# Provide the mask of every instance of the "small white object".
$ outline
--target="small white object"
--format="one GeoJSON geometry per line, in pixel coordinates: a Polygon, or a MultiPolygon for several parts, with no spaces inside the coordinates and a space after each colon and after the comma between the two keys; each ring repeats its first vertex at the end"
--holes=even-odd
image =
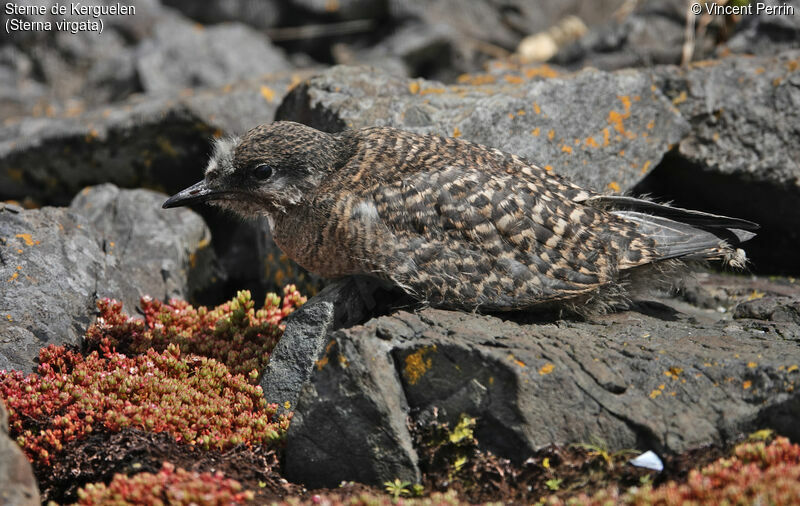
{"type": "Polygon", "coordinates": [[[629,461],[628,462],[634,466],[654,470],[660,472],[663,470],[663,463],[659,457],[652,451],[648,451],[629,461]]]}

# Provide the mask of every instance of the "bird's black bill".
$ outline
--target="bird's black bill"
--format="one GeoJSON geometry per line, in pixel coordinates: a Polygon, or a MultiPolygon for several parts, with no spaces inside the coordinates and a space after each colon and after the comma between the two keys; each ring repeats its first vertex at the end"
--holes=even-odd
{"type": "Polygon", "coordinates": [[[204,180],[201,181],[179,192],[171,197],[163,203],[162,208],[166,209],[184,206],[207,201],[213,199],[219,195],[219,192],[213,190],[208,188],[204,180]]]}

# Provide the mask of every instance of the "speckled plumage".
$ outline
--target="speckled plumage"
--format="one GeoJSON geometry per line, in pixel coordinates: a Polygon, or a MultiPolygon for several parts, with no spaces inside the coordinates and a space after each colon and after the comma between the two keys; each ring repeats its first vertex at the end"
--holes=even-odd
{"type": "Polygon", "coordinates": [[[757,225],[747,221],[669,207],[629,197],[604,196],[583,189],[519,157],[467,141],[379,127],[328,134],[290,121],[259,126],[240,138],[219,142],[205,175],[205,180],[167,201],[165,208],[205,199],[245,216],[268,215],[274,240],[287,255],[312,272],[331,278],[356,274],[371,275],[392,282],[419,299],[434,306],[485,311],[526,309],[550,303],[585,302],[607,287],[617,287],[622,277],[636,268],[673,258],[721,259],[736,265],[744,263],[744,253],[731,247],[733,243],[748,239],[757,225]]]}

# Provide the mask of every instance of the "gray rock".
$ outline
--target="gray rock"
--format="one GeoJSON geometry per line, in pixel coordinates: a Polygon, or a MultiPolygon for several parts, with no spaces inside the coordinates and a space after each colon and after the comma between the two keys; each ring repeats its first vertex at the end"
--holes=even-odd
{"type": "Polygon", "coordinates": [[[656,84],[671,100],[691,125],[691,131],[665,159],[661,167],[651,173],[636,190],[674,201],[676,205],[732,215],[755,221],[763,226],[757,237],[744,246],[758,272],[781,273],[798,273],[797,246],[800,242],[800,150],[797,141],[800,131],[800,50],[791,50],[773,56],[757,57],[734,57],[692,65],[687,69],[669,66],[654,69],[656,84]]]}
{"type": "MultiPolygon", "coordinates": [[[[85,186],[107,182],[123,187],[148,187],[172,193],[191,185],[202,177],[213,136],[241,133],[258,124],[271,121],[285,91],[306,73],[284,73],[182,96],[170,95],[161,98],[141,97],[101,110],[91,111],[74,118],[29,118],[0,128],[0,199],[31,200],[35,203],[65,205],[85,186]]],[[[307,294],[317,282],[294,264],[281,260],[281,254],[264,233],[263,224],[242,222],[204,206],[198,208],[212,228],[214,244],[230,287],[220,291],[219,298],[249,287],[258,294],[283,289],[274,282],[281,271],[285,283],[295,282],[307,294]]],[[[220,302],[218,298],[202,301],[208,303],[220,302]]]]}
{"type": "Polygon", "coordinates": [[[278,404],[280,413],[291,412],[297,404],[301,389],[307,384],[316,363],[329,339],[329,333],[337,329],[352,326],[365,320],[377,307],[376,295],[382,285],[379,281],[360,277],[349,277],[332,283],[287,318],[285,330],[279,342],[273,351],[262,377],[261,386],[268,402],[278,404]]]}
{"type": "Polygon", "coordinates": [[[377,485],[398,478],[403,481],[418,482],[420,478],[416,455],[406,423],[407,406],[402,391],[402,385],[392,362],[389,343],[377,339],[350,339],[346,333],[337,332],[332,335],[322,358],[316,362],[311,381],[303,388],[289,430],[286,453],[285,472],[288,480],[302,483],[308,488],[333,487],[345,480],[377,485]]]}
{"type": "Polygon", "coordinates": [[[210,284],[212,278],[219,276],[214,267],[215,256],[212,248],[210,231],[200,216],[186,208],[176,212],[166,212],[160,208],[165,195],[148,190],[122,190],[111,184],[84,188],[71,203],[70,209],[86,218],[100,239],[106,271],[109,275],[103,284],[97,287],[98,296],[115,298],[123,302],[124,307],[132,313],[144,294],[163,301],[172,298],[191,299],[210,284]]]}
{"type": "MultiPolygon", "coordinates": [[[[298,404],[287,446],[287,474],[311,486],[333,486],[341,480],[355,480],[376,485],[395,478],[412,479],[417,455],[408,443],[403,420],[411,412],[416,420],[427,420],[436,409],[440,419],[455,424],[462,413],[478,419],[475,434],[481,448],[521,463],[540,447],[601,440],[613,451],[624,448],[652,449],[659,453],[677,453],[708,443],[729,441],[749,431],[768,427],[797,438],[798,392],[800,353],[795,342],[786,339],[788,329],[798,339],[798,322],[757,320],[766,312],[735,309],[736,321],[728,310],[704,310],[676,299],[663,299],[640,303],[631,311],[599,317],[589,322],[562,321],[527,324],[522,314],[517,321],[426,308],[414,314],[402,311],[368,321],[363,325],[334,332],[298,404]]],[[[794,305],[800,302],[800,288],[795,283],[712,275],[703,279],[703,290],[724,289],[729,307],[746,300],[756,287],[769,291],[763,302],[775,306],[771,294],[780,294],[794,305]]]]}
{"type": "Polygon", "coordinates": [[[76,199],[72,210],[48,207],[37,210],[26,210],[7,204],[0,205],[0,274],[4,287],[0,294],[0,367],[27,371],[34,370],[39,348],[51,344],[80,345],[85,331],[96,313],[95,305],[98,298],[111,297],[124,301],[128,312],[133,313],[140,296],[148,292],[155,297],[187,297],[186,287],[202,287],[210,274],[213,255],[208,247],[208,231],[201,218],[188,210],[172,213],[160,212],[160,203],[166,196],[143,190],[121,191],[109,184],[86,192],[76,199]]]}
{"type": "MultiPolygon", "coordinates": [[[[660,64],[680,64],[682,55],[682,49],[685,39],[685,24],[687,4],[682,0],[649,0],[640,3],[634,11],[624,16],[613,16],[594,26],[581,39],[561,49],[550,61],[554,63],[575,69],[589,66],[605,70],[613,70],[635,67],[644,67],[660,64]]],[[[702,38],[696,39],[693,56],[697,59],[710,55],[714,48],[714,32],[710,29],[702,38]]]]}
{"type": "Polygon", "coordinates": [[[292,90],[278,109],[275,119],[294,120],[327,131],[378,125],[391,126],[417,132],[433,132],[448,136],[459,135],[466,139],[523,156],[545,168],[549,167],[582,185],[602,190],[626,191],[635,185],[647,171],[656,166],[667,151],[688,132],[688,124],[654,85],[650,76],[635,71],[616,73],[586,71],[570,77],[518,84],[446,86],[441,83],[397,78],[370,68],[338,66],[326,71],[292,90]]]}
{"type": "Polygon", "coordinates": [[[28,372],[34,369],[39,348],[52,343],[78,345],[94,314],[98,288],[106,277],[105,262],[100,240],[86,219],[81,216],[63,209],[54,208],[26,211],[16,206],[0,205],[0,278],[4,286],[0,293],[0,334],[3,338],[0,344],[0,361],[7,367],[28,372]]]}
{"type": "Polygon", "coordinates": [[[8,427],[7,412],[4,404],[0,399],[0,503],[7,506],[37,506],[41,504],[39,491],[30,463],[17,444],[8,437],[8,427]]]}
{"type": "Polygon", "coordinates": [[[116,106],[89,111],[76,117],[28,118],[0,127],[0,199],[22,199],[26,196],[45,204],[66,204],[84,186],[106,182],[128,187],[146,186],[176,191],[196,181],[201,177],[207,161],[211,137],[241,133],[258,124],[271,121],[283,95],[292,83],[300,81],[304,73],[280,73],[216,89],[202,90],[195,93],[166,94],[160,97],[136,97],[116,106]]]}
{"type": "Polygon", "coordinates": [[[759,182],[767,182],[777,185],[800,185],[800,147],[796,141],[800,135],[800,50],[791,50],[767,58],[734,57],[697,64],[686,69],[670,66],[655,68],[656,83],[672,101],[683,116],[691,123],[692,131],[678,146],[678,154],[688,162],[702,167],[706,170],[759,182]]]}
{"type": "Polygon", "coordinates": [[[289,70],[291,66],[281,50],[273,46],[267,38],[249,27],[238,24],[225,24],[203,27],[178,18],[174,18],[158,24],[155,28],[153,37],[144,41],[138,48],[137,68],[139,77],[145,90],[150,93],[168,91],[184,88],[216,87],[236,81],[253,79],[274,72],[289,70]]]}
{"type": "Polygon", "coordinates": [[[782,50],[800,48],[800,5],[800,1],[794,0],[767,0],[758,3],[766,6],[781,7],[777,14],[754,13],[757,6],[753,5],[754,14],[745,16],[736,25],[734,35],[717,52],[722,53],[728,50],[737,53],[771,56],[782,50]],[[782,7],[789,7],[794,10],[787,9],[782,7]]]}

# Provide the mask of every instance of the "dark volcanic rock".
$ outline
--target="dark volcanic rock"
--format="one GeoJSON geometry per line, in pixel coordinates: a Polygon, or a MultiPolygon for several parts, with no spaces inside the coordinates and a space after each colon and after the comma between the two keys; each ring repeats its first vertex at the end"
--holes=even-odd
{"type": "Polygon", "coordinates": [[[519,84],[445,86],[441,83],[397,78],[373,69],[341,66],[331,69],[305,82],[289,93],[276,114],[276,119],[294,120],[328,131],[377,125],[385,125],[422,133],[433,132],[448,136],[457,136],[523,156],[540,165],[565,175],[579,184],[601,190],[626,191],[659,162],[672,144],[680,140],[688,131],[688,124],[654,85],[650,76],[637,72],[611,73],[586,71],[571,77],[519,84]]]}
{"type": "MultiPolygon", "coordinates": [[[[271,121],[285,91],[305,74],[285,73],[208,90],[159,98],[143,97],[132,99],[121,105],[86,113],[76,118],[29,118],[0,128],[0,199],[31,200],[35,203],[65,205],[85,186],[109,182],[122,187],[145,186],[171,194],[190,185],[202,177],[213,137],[241,133],[254,126],[271,121]]],[[[275,286],[279,271],[283,276],[283,283],[296,282],[305,293],[317,283],[295,265],[282,260],[280,253],[265,234],[263,223],[242,221],[201,205],[198,209],[212,228],[215,249],[231,287],[221,290],[217,298],[202,301],[212,304],[240,289],[252,289],[259,298],[267,291],[279,291],[283,286],[275,286]]]]}
{"type": "Polygon", "coordinates": [[[17,444],[8,437],[8,424],[7,413],[4,403],[0,399],[0,503],[6,506],[37,506],[41,504],[40,496],[36,481],[30,463],[17,444]]]}
{"type": "Polygon", "coordinates": [[[45,204],[66,204],[84,186],[106,182],[128,187],[143,186],[176,191],[198,180],[205,167],[212,137],[242,133],[259,124],[271,121],[283,95],[292,84],[300,81],[304,73],[279,73],[253,80],[196,92],[169,94],[159,97],[138,97],[116,106],[90,111],[76,117],[30,118],[12,122],[0,129],[0,199],[20,199],[28,197],[45,204]]]}
{"type": "Polygon", "coordinates": [[[654,70],[657,84],[672,101],[692,126],[691,132],[665,160],[636,190],[675,201],[675,205],[701,208],[708,211],[738,216],[760,223],[762,228],[755,239],[747,243],[745,248],[759,272],[798,274],[797,247],[800,241],[800,146],[797,141],[800,137],[800,50],[791,50],[772,57],[736,57],[696,64],[687,69],[664,67],[654,70]]]}
{"type": "Polygon", "coordinates": [[[425,421],[437,410],[439,418],[455,424],[462,413],[478,418],[475,434],[482,448],[520,463],[542,446],[603,440],[611,451],[623,448],[652,449],[660,453],[675,453],[709,443],[729,441],[748,431],[768,427],[794,438],[800,436],[794,420],[800,415],[797,388],[800,379],[797,322],[749,320],[764,313],[735,309],[738,319],[732,321],[729,308],[751,296],[755,286],[799,303],[800,289],[796,284],[715,276],[702,278],[699,290],[725,292],[723,309],[703,310],[675,299],[639,303],[632,311],[600,317],[590,322],[559,321],[554,323],[524,324],[495,317],[427,309],[414,314],[401,311],[332,334],[307,387],[302,392],[289,435],[286,470],[290,478],[312,485],[333,486],[341,480],[353,479],[376,484],[399,477],[410,480],[416,473],[416,452],[409,444],[405,416],[425,421]]]}
{"type": "Polygon", "coordinates": [[[339,328],[349,327],[362,322],[379,309],[383,294],[395,299],[397,295],[382,289],[382,282],[368,278],[350,277],[332,283],[289,316],[286,323],[286,329],[272,353],[262,377],[261,386],[268,402],[278,404],[280,412],[288,412],[294,409],[302,387],[307,384],[317,360],[328,341],[328,333],[339,328]]]}
{"type": "Polygon", "coordinates": [[[14,205],[0,204],[0,278],[4,286],[0,294],[0,336],[0,369],[34,370],[39,348],[51,344],[80,345],[84,333],[94,316],[96,300],[102,297],[112,297],[124,301],[129,312],[133,312],[140,296],[147,292],[156,297],[186,297],[185,286],[203,287],[207,282],[213,257],[208,248],[208,230],[200,217],[185,209],[171,213],[161,212],[159,205],[165,196],[144,190],[120,191],[110,185],[94,189],[76,199],[73,210],[47,207],[39,210],[24,210],[14,205]]]}

